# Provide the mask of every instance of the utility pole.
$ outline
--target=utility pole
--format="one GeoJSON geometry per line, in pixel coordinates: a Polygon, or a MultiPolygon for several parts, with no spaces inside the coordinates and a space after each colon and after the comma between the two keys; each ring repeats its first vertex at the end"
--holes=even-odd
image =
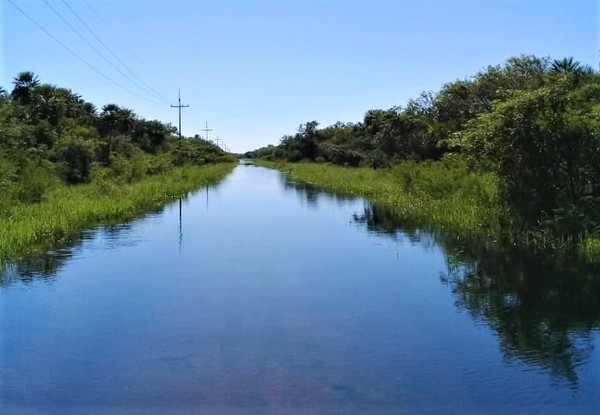
{"type": "Polygon", "coordinates": [[[178,108],[179,112],[179,128],[178,132],[179,136],[179,144],[181,145],[182,136],[181,133],[181,109],[189,107],[189,105],[182,105],[181,102],[180,93],[180,89],[178,89],[178,105],[171,105],[172,108],[178,108]]]}
{"type": "Polygon", "coordinates": [[[213,130],[208,128],[208,124],[206,120],[206,128],[201,130],[206,132],[206,141],[209,142],[209,134],[208,136],[209,131],[211,131],[213,130]]]}
{"type": "Polygon", "coordinates": [[[220,147],[219,142],[223,142],[223,140],[221,140],[217,137],[219,136],[217,136],[216,140],[215,140],[218,147],[221,148],[221,145],[220,147]]]}

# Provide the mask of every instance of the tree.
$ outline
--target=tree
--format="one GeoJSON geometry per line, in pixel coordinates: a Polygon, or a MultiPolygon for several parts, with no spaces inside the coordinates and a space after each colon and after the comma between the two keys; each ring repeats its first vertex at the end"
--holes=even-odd
{"type": "Polygon", "coordinates": [[[470,158],[473,164],[491,169],[498,173],[502,184],[501,189],[503,198],[522,220],[523,225],[540,225],[542,221],[558,219],[562,215],[568,222],[569,232],[574,231],[588,219],[598,220],[597,204],[600,193],[597,184],[600,180],[600,170],[598,166],[600,159],[600,133],[592,118],[584,110],[587,99],[577,99],[577,94],[570,92],[569,83],[559,83],[532,91],[522,91],[509,100],[497,103],[492,112],[484,114],[469,124],[466,130],[455,135],[454,141],[470,158]]]}
{"type": "Polygon", "coordinates": [[[31,101],[33,90],[40,85],[39,79],[33,72],[27,71],[18,74],[13,80],[14,88],[11,94],[12,98],[22,103],[27,104],[31,101]]]}
{"type": "Polygon", "coordinates": [[[300,151],[303,153],[304,157],[313,160],[318,156],[318,142],[319,134],[318,127],[319,123],[316,121],[311,121],[299,126],[298,132],[298,136],[300,144],[300,151]]]}
{"type": "Polygon", "coordinates": [[[80,127],[71,134],[58,142],[57,147],[57,154],[64,165],[63,175],[65,180],[70,183],[81,183],[90,181],[91,177],[91,167],[93,160],[93,155],[94,145],[91,139],[92,135],[88,128],[80,127]]]}
{"type": "Polygon", "coordinates": [[[106,104],[103,108],[99,118],[98,126],[101,134],[108,137],[108,144],[105,159],[107,163],[110,161],[110,157],[113,147],[113,142],[115,134],[131,135],[136,118],[135,114],[131,110],[119,106],[115,104],[106,104]]]}
{"type": "Polygon", "coordinates": [[[573,57],[568,58],[564,58],[559,60],[552,61],[551,66],[551,73],[571,74],[576,73],[582,70],[582,66],[580,62],[575,61],[573,57]]]}
{"type": "Polygon", "coordinates": [[[157,120],[150,121],[146,120],[138,120],[133,127],[132,136],[132,140],[143,150],[150,153],[155,153],[158,148],[163,145],[168,136],[177,132],[176,128],[168,124],[164,124],[157,120]]]}
{"type": "Polygon", "coordinates": [[[36,88],[32,94],[31,103],[34,108],[35,114],[38,119],[48,121],[53,126],[58,126],[67,115],[67,103],[65,97],[60,95],[57,88],[55,86],[47,84],[42,84],[36,88]]]}

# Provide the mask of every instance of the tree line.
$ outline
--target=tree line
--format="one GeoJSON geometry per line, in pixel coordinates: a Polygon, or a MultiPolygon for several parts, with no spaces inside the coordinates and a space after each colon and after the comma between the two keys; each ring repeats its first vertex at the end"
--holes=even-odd
{"type": "Polygon", "coordinates": [[[134,111],[116,104],[107,104],[100,109],[69,89],[43,82],[32,72],[22,72],[15,77],[10,91],[0,87],[0,192],[4,206],[13,202],[33,202],[40,201],[45,190],[54,183],[77,184],[92,181],[94,168],[106,170],[116,180],[135,180],[147,174],[157,174],[184,164],[204,164],[232,159],[215,145],[202,140],[188,140],[178,143],[175,137],[176,129],[171,125],[155,120],[147,120],[137,115],[134,111]]]}
{"type": "Polygon", "coordinates": [[[382,168],[407,160],[425,162],[439,160],[446,157],[460,157],[467,160],[471,169],[495,172],[499,179],[499,196],[508,213],[505,218],[513,228],[529,229],[538,228],[571,235],[596,229],[600,221],[600,73],[570,57],[556,60],[525,55],[511,58],[501,65],[489,66],[469,78],[447,83],[437,92],[425,92],[402,107],[367,111],[362,121],[355,123],[338,123],[321,129],[315,120],[302,124],[294,135],[283,136],[279,145],[261,148],[244,155],[275,160],[328,162],[340,165],[382,168]]]}

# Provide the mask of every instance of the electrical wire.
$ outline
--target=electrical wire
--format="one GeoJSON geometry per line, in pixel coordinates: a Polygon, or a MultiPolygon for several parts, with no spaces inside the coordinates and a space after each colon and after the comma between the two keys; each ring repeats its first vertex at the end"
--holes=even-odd
{"type": "MultiPolygon", "coordinates": [[[[139,61],[158,79],[162,79],[162,77],[156,73],[154,69],[143,60],[127,43],[104,19],[94,7],[87,0],[83,0],[87,6],[98,18],[103,24],[111,33],[115,38],[119,40],[124,47],[128,50],[131,55],[135,57],[139,61]]],[[[173,88],[179,88],[168,81],[169,86],[173,88]]]]}
{"type": "MultiPolygon", "coordinates": [[[[133,79],[114,64],[102,53],[81,34],[71,23],[67,20],[46,0],[44,2],[68,27],[107,63],[138,88],[140,88],[143,90],[133,79]]],[[[147,93],[146,91],[143,92],[147,93]]]]}
{"type": "Polygon", "coordinates": [[[105,42],[100,38],[96,34],[89,26],[69,4],[66,0],[61,0],[65,5],[71,12],[88,31],[123,67],[143,85],[145,86],[146,90],[156,97],[165,101],[170,104],[174,103],[170,99],[166,97],[149,85],[134,72],[126,63],[121,60],[105,42]]]}
{"type": "Polygon", "coordinates": [[[154,104],[162,106],[162,104],[150,100],[138,94],[124,86],[119,83],[102,72],[80,56],[46,29],[28,14],[18,6],[11,0],[6,0],[22,14],[33,23],[47,35],[75,57],[99,75],[118,87],[123,90],[141,99],[154,104]]]}

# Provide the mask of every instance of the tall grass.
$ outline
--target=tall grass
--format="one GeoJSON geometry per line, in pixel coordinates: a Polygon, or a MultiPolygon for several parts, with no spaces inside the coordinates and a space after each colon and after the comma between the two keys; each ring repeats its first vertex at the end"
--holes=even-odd
{"type": "Polygon", "coordinates": [[[447,229],[464,237],[487,236],[492,243],[518,245],[540,254],[550,255],[559,254],[577,255],[586,262],[600,262],[600,234],[594,233],[578,236],[571,236],[553,233],[549,229],[537,228],[524,230],[515,225],[511,225],[510,214],[502,208],[498,195],[498,180],[495,174],[469,171],[465,163],[459,158],[448,158],[438,162],[405,162],[386,169],[350,168],[318,163],[289,163],[258,160],[257,164],[287,172],[291,180],[308,184],[327,190],[362,197],[389,210],[407,222],[411,222],[415,225],[447,229]]]}
{"type": "Polygon", "coordinates": [[[353,168],[311,163],[283,163],[259,161],[259,164],[287,172],[291,180],[305,183],[336,192],[363,197],[373,203],[386,208],[408,221],[451,229],[458,232],[494,235],[499,231],[500,208],[497,197],[498,189],[497,179],[493,174],[470,172],[463,160],[457,158],[447,158],[440,162],[425,162],[421,163],[405,162],[386,169],[353,168]]]}
{"type": "Polygon", "coordinates": [[[95,172],[94,179],[90,184],[73,186],[59,185],[46,192],[41,203],[17,203],[0,217],[0,260],[18,257],[33,250],[41,244],[47,244],[52,241],[59,242],[73,232],[90,227],[102,222],[116,219],[125,220],[140,214],[157,208],[199,187],[217,182],[230,172],[235,165],[231,163],[198,167],[179,167],[159,175],[147,176],[137,181],[129,183],[112,179],[109,172],[101,169],[95,172]]]}

